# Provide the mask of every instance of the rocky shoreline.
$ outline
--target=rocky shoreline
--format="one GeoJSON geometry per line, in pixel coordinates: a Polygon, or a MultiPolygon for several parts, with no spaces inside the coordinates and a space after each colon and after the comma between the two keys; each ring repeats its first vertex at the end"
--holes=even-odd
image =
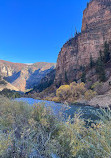
{"type": "MultiPolygon", "coordinates": [[[[91,106],[97,108],[106,108],[111,107],[111,94],[107,94],[103,95],[98,95],[93,98],[89,101],[83,99],[79,100],[74,103],[63,102],[66,104],[73,106],[73,105],[82,106],[91,106]]],[[[62,101],[61,103],[63,103],[62,101]]]]}
{"type": "Polygon", "coordinates": [[[81,105],[90,106],[97,108],[104,108],[111,107],[111,94],[107,94],[103,95],[98,95],[91,99],[90,101],[82,100],[78,102],[77,101],[77,105],[81,105]]]}

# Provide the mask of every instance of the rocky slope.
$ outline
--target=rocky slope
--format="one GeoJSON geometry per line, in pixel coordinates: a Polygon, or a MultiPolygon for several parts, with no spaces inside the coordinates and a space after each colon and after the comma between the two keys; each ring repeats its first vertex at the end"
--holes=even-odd
{"type": "Polygon", "coordinates": [[[2,91],[4,89],[8,89],[16,91],[18,91],[18,89],[9,83],[0,76],[0,91],[2,91]]]}
{"type": "Polygon", "coordinates": [[[37,86],[40,82],[43,77],[44,77],[51,71],[55,68],[55,64],[53,63],[49,63],[41,62],[30,65],[26,64],[14,63],[6,61],[0,60],[0,73],[3,78],[7,81],[14,87],[16,87],[15,89],[19,90],[20,91],[25,91],[26,89],[30,89],[34,87],[35,85],[37,86]]]}
{"type": "Polygon", "coordinates": [[[72,82],[75,80],[80,78],[80,67],[88,65],[90,61],[90,59],[91,55],[94,60],[96,60],[98,58],[100,49],[102,49],[105,41],[109,42],[111,39],[111,0],[92,0],[88,5],[86,9],[84,10],[83,15],[83,19],[81,33],[77,34],[74,38],[70,39],[63,47],[60,52],[58,56],[57,64],[56,69],[55,85],[58,86],[67,82],[72,82]]]}
{"type": "Polygon", "coordinates": [[[53,70],[47,74],[44,78],[41,79],[40,84],[38,84],[37,87],[36,85],[32,91],[41,92],[52,85],[54,82],[55,76],[55,72],[56,70],[55,69],[53,70]]]}

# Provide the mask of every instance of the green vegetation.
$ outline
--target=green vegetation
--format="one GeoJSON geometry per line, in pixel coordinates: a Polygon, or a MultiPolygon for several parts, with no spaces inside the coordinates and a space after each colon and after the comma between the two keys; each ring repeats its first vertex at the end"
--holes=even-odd
{"type": "Polygon", "coordinates": [[[68,85],[68,80],[67,73],[65,70],[65,81],[68,85]]]}
{"type": "Polygon", "coordinates": [[[97,62],[96,63],[96,72],[98,75],[100,82],[105,82],[106,80],[105,67],[104,62],[100,59],[102,58],[98,58],[97,62]]]}
{"type": "Polygon", "coordinates": [[[97,81],[97,82],[94,83],[91,87],[92,90],[97,89],[101,86],[102,86],[102,82],[97,81]]]}
{"type": "Polygon", "coordinates": [[[90,68],[92,69],[94,67],[95,63],[91,54],[90,59],[90,68]]]}
{"type": "Polygon", "coordinates": [[[12,98],[19,98],[23,95],[21,94],[20,93],[13,90],[11,90],[6,88],[4,89],[1,91],[0,90],[0,95],[2,95],[6,97],[14,99],[12,98]]]}
{"type": "Polygon", "coordinates": [[[101,49],[99,53],[100,55],[97,61],[96,62],[96,71],[98,75],[100,82],[105,82],[106,80],[105,65],[107,63],[111,60],[111,56],[110,45],[111,44],[107,43],[107,40],[104,44],[104,49],[102,53],[101,49]]]}
{"type": "Polygon", "coordinates": [[[87,2],[87,9],[89,5],[89,2],[87,2]]]}
{"type": "Polygon", "coordinates": [[[111,53],[109,47],[109,43],[108,45],[107,40],[104,44],[104,45],[103,58],[105,63],[108,63],[106,62],[110,61],[111,57],[111,53]]]}
{"type": "Polygon", "coordinates": [[[86,121],[81,117],[81,112],[76,113],[73,118],[68,117],[65,121],[61,114],[56,116],[53,113],[50,108],[45,108],[44,104],[35,105],[32,107],[22,102],[11,101],[6,98],[0,97],[0,158],[26,158],[30,157],[45,158],[51,158],[52,153],[56,155],[61,158],[79,158],[77,157],[86,158],[107,158],[111,157],[111,113],[110,109],[106,110],[101,110],[101,112],[97,114],[101,119],[92,123],[90,120],[86,121]]]}
{"type": "Polygon", "coordinates": [[[84,66],[80,66],[80,70],[82,73],[81,78],[81,82],[84,82],[85,84],[86,80],[86,67],[84,66]]]}
{"type": "Polygon", "coordinates": [[[111,43],[107,43],[107,40],[104,44],[104,48],[102,52],[102,50],[99,51],[99,56],[97,60],[95,62],[93,59],[92,54],[90,57],[90,62],[88,67],[87,65],[87,67],[83,69],[83,67],[80,67],[80,71],[82,72],[81,79],[81,81],[85,83],[87,82],[86,77],[87,68],[88,69],[90,68],[91,69],[95,68],[96,70],[96,75],[98,76],[98,80],[101,82],[105,82],[107,80],[106,75],[105,69],[107,65],[107,63],[111,61],[111,52],[110,47],[111,43]]]}
{"type": "Polygon", "coordinates": [[[81,82],[87,83],[86,82],[86,72],[84,71],[83,70],[81,78],[81,82]]]}
{"type": "Polygon", "coordinates": [[[7,84],[5,80],[0,80],[0,85],[6,85],[7,84]]]}

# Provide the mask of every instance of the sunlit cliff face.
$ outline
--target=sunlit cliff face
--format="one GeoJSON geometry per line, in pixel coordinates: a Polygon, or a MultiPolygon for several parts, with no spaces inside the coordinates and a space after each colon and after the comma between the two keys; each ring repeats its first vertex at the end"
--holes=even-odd
{"type": "Polygon", "coordinates": [[[92,0],[88,5],[86,9],[84,10],[83,14],[82,29],[81,33],[77,34],[76,37],[71,39],[65,44],[64,45],[59,54],[58,57],[57,63],[56,70],[55,84],[58,86],[66,82],[67,79],[71,82],[79,78],[80,75],[78,69],[79,71],[80,66],[84,66],[89,64],[90,60],[90,56],[92,56],[95,61],[98,58],[100,49],[103,49],[103,45],[105,41],[110,41],[111,39],[111,0],[92,0]]]}

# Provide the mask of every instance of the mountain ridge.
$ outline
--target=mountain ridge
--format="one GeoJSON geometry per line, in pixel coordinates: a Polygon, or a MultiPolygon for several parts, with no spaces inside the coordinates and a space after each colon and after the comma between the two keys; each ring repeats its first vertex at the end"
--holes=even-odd
{"type": "Polygon", "coordinates": [[[24,90],[29,89],[35,87],[33,86],[39,84],[42,78],[46,76],[45,75],[54,69],[56,64],[55,63],[41,62],[37,62],[31,65],[19,63],[15,63],[3,60],[0,60],[0,71],[1,75],[4,79],[15,87],[20,91],[26,91],[24,90]]]}

